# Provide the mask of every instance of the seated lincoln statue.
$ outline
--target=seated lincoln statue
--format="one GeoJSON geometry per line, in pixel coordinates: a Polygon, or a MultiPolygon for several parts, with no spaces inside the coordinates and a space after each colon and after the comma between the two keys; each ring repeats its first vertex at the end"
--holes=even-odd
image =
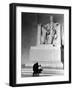
{"type": "Polygon", "coordinates": [[[45,25],[40,26],[43,28],[41,28],[41,32],[40,43],[43,44],[50,44],[54,46],[55,46],[60,43],[59,40],[60,42],[59,38],[60,40],[59,36],[60,37],[59,33],[60,35],[59,29],[56,28],[60,25],[57,23],[53,23],[53,18],[54,17],[50,16],[50,23],[49,23],[45,25]],[[58,40],[58,44],[57,42],[58,40]]]}

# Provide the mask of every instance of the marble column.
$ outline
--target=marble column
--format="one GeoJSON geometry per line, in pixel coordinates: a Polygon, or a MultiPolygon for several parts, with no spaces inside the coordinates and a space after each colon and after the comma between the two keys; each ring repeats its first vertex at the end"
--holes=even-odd
{"type": "Polygon", "coordinates": [[[40,41],[41,37],[40,38],[41,34],[41,24],[38,24],[37,28],[38,26],[37,31],[37,46],[40,45],[40,41]]]}

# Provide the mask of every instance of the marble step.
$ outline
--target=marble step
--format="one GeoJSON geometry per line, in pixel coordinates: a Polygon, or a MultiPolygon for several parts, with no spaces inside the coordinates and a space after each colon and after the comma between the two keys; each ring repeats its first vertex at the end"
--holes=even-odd
{"type": "MultiPolygon", "coordinates": [[[[60,75],[64,75],[61,73],[62,74],[58,73],[46,73],[48,74],[44,73],[40,73],[39,76],[53,76],[53,75],[55,76],[60,75]]],[[[33,77],[33,74],[31,73],[26,74],[28,73],[20,75],[23,77],[33,77]]]]}
{"type": "MultiPolygon", "coordinates": [[[[63,71],[63,69],[52,69],[46,68],[42,68],[44,72],[45,71],[63,71]]],[[[33,72],[33,69],[31,68],[25,68],[20,70],[23,72],[33,72]]]]}
{"type": "MultiPolygon", "coordinates": [[[[39,74],[48,74],[46,75],[50,74],[54,74],[52,75],[57,74],[64,74],[64,70],[62,69],[53,69],[43,68],[43,69],[42,73],[39,74]]],[[[33,73],[33,69],[31,68],[25,68],[21,70],[21,73],[25,75],[32,75],[33,73]]]]}
{"type": "MultiPolygon", "coordinates": [[[[41,65],[43,67],[56,68],[63,68],[63,64],[60,62],[50,62],[40,61],[38,62],[40,66],[41,65]]],[[[33,67],[33,66],[35,62],[29,62],[21,65],[23,66],[21,67],[33,67]]]]}
{"type": "MultiPolygon", "coordinates": [[[[47,70],[49,71],[41,71],[43,72],[38,75],[41,76],[49,76],[60,75],[64,75],[64,71],[63,70],[57,71],[51,71],[47,70]]],[[[21,75],[23,77],[32,77],[33,76],[33,72],[29,71],[31,72],[22,72],[21,75]]]]}
{"type": "MultiPolygon", "coordinates": [[[[27,75],[23,74],[21,76],[22,78],[29,77],[37,77],[48,76],[53,76],[54,75],[55,77],[56,74],[39,74],[39,76],[33,76],[33,74],[27,74],[29,75],[25,74],[27,75]]],[[[59,74],[56,75],[60,75],[61,74],[59,74]]]]}

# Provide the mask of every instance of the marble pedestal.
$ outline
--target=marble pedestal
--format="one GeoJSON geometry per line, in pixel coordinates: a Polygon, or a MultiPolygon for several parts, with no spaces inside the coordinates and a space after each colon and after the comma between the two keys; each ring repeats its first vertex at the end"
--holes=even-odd
{"type": "Polygon", "coordinates": [[[38,46],[32,46],[30,49],[30,56],[29,57],[31,62],[37,62],[43,66],[47,66],[52,68],[52,67],[56,68],[54,67],[59,68],[63,68],[63,65],[61,61],[61,51],[60,47],[55,47],[51,45],[40,45],[38,46]]]}

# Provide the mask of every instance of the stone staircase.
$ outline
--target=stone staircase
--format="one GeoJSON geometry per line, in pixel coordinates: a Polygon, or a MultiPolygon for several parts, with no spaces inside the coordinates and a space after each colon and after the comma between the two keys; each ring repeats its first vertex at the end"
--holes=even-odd
{"type": "MultiPolygon", "coordinates": [[[[43,70],[42,73],[39,74],[39,76],[48,76],[59,75],[63,75],[64,74],[64,70],[63,67],[59,66],[59,64],[57,65],[53,63],[48,64],[47,61],[44,65],[44,62],[42,63],[41,64],[43,70]]],[[[33,62],[32,64],[30,63],[26,64],[23,68],[22,66],[21,72],[21,76],[24,77],[32,77],[33,75],[33,67],[32,69],[33,65],[33,62]]]]}

